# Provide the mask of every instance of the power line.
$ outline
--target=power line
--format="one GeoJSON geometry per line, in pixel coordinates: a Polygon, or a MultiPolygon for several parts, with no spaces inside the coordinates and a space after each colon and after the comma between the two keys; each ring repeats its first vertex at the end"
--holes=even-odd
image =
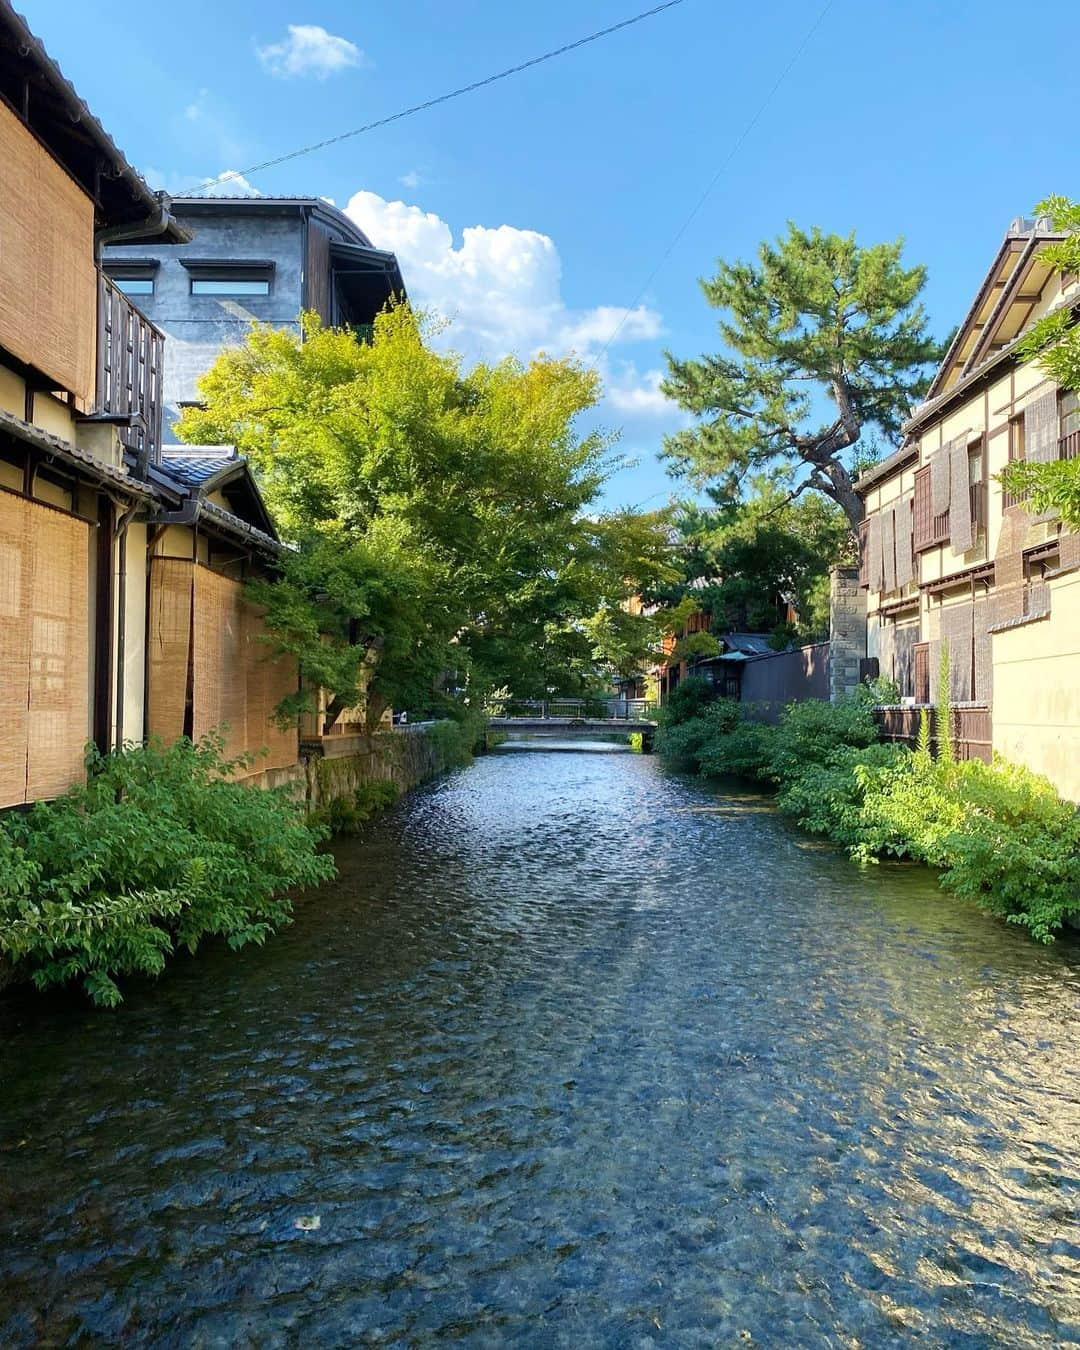
{"type": "Polygon", "coordinates": [[[177,194],[180,198],[199,194],[205,188],[248,176],[339,143],[486,87],[630,27],[682,4],[685,0],[665,0],[665,2],[617,23],[492,75],[353,129],[239,170],[233,170],[216,178],[207,179],[196,187],[177,194]]]}
{"type": "Polygon", "coordinates": [[[832,7],[834,0],[827,0],[807,30],[795,51],[732,146],[698,200],[677,230],[638,292],[631,305],[627,308],[598,354],[598,359],[606,353],[626,323],[630,315],[638,306],[689,227],[697,216],[732,161],[760,120],[769,104],[799,59],[832,7]]]}

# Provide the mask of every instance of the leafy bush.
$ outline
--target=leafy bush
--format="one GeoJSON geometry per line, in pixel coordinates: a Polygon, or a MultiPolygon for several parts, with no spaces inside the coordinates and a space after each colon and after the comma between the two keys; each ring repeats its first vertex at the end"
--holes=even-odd
{"type": "Polygon", "coordinates": [[[763,723],[741,719],[730,729],[719,735],[715,734],[704,743],[698,756],[702,772],[714,776],[733,775],[759,781],[772,782],[771,765],[779,733],[778,729],[763,723]]]}
{"type": "MultiPolygon", "coordinates": [[[[977,761],[955,762],[949,733],[943,734],[938,757],[931,755],[928,720],[924,717],[916,750],[879,743],[871,697],[864,692],[833,704],[811,700],[787,706],[776,728],[751,721],[747,706],[719,699],[687,720],[662,728],[656,743],[660,752],[707,775],[734,775],[777,786],[776,806],[805,828],[849,849],[856,859],[866,862],[884,855],[912,859],[939,869],[943,887],[1027,928],[1037,938],[1048,941],[1067,919],[1080,918],[1080,818],[1072,804],[1062,801],[1048,780],[1022,767],[996,760],[992,767],[977,761]]],[[[938,711],[943,727],[949,723],[947,703],[938,711]]],[[[947,688],[947,667],[941,681],[947,688]]]]}
{"type": "Polygon", "coordinates": [[[997,759],[991,767],[978,761],[935,760],[923,751],[907,755],[894,771],[877,780],[865,795],[857,857],[884,854],[910,857],[942,869],[941,882],[947,889],[1027,928],[1038,939],[1048,941],[1067,919],[1080,917],[1080,818],[1072,804],[1061,800],[1050,781],[1024,767],[997,759]]]}
{"type": "Polygon", "coordinates": [[[394,803],[400,794],[397,785],[388,780],[375,780],[361,785],[352,793],[332,798],[327,805],[314,811],[309,818],[310,823],[332,835],[356,833],[364,822],[394,803]]]}
{"type": "Polygon", "coordinates": [[[471,710],[462,710],[460,714],[437,722],[426,730],[427,741],[437,749],[440,769],[464,767],[472,763],[474,752],[483,739],[487,719],[484,714],[471,710]]]}
{"type": "Polygon", "coordinates": [[[744,721],[745,713],[742,705],[732,700],[715,698],[712,688],[704,681],[695,679],[683,682],[674,692],[671,699],[689,684],[695,685],[681,705],[677,705],[671,716],[666,715],[671,707],[671,702],[663,710],[656,738],[656,748],[660,753],[682,765],[697,770],[701,768],[700,756],[704,748],[720,738],[729,734],[744,721]],[[705,687],[709,696],[705,702],[696,702],[700,695],[699,684],[705,687]],[[683,716],[684,709],[696,708],[692,716],[683,716]]]}
{"type": "Polygon", "coordinates": [[[688,676],[677,685],[659,711],[659,723],[664,728],[680,725],[693,719],[717,698],[716,691],[710,682],[699,676],[688,676]]]}
{"type": "Polygon", "coordinates": [[[845,747],[860,749],[878,742],[878,731],[871,705],[863,698],[855,696],[832,703],[819,700],[808,700],[789,704],[782,713],[775,737],[771,742],[766,776],[780,784],[798,776],[808,764],[828,765],[835,750],[845,747]]]}
{"type": "Polygon", "coordinates": [[[795,819],[800,826],[845,847],[854,848],[862,842],[864,829],[862,813],[866,796],[878,779],[909,756],[900,746],[879,743],[860,748],[845,746],[835,747],[822,762],[810,761],[800,771],[783,782],[776,798],[778,808],[795,819]]]}
{"type": "Polygon", "coordinates": [[[129,747],[106,756],[90,753],[87,782],[56,800],[0,819],[0,951],[42,988],[79,978],[95,1003],[115,1006],[122,998],[114,978],[133,973],[157,974],[177,946],[194,951],[205,936],[223,936],[232,948],[262,941],[292,914],[285,891],[322,882],[334,875],[333,859],[316,851],[323,833],[305,820],[303,809],[282,791],[268,791],[228,779],[241,762],[222,759],[222,741],[209,737],[197,746],[182,740],[171,746],[129,747]]]}

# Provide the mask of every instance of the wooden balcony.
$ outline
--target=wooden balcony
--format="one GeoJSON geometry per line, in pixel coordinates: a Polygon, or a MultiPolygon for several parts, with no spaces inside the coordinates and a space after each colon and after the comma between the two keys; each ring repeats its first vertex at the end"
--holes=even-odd
{"type": "MultiPolygon", "coordinates": [[[[938,515],[930,516],[924,511],[916,513],[915,522],[914,548],[916,553],[947,541],[950,536],[950,513],[948,510],[938,515]]],[[[971,518],[976,532],[986,526],[986,484],[980,481],[969,485],[969,494],[971,518]]]]}
{"type": "Polygon", "coordinates": [[[162,412],[162,389],[165,336],[100,269],[98,275],[98,319],[95,415],[120,419],[119,436],[127,452],[133,457],[139,472],[160,459],[162,412]]]}
{"type": "Polygon", "coordinates": [[[1080,458],[1080,429],[1061,437],[1059,441],[1059,459],[1068,460],[1080,458]]]}

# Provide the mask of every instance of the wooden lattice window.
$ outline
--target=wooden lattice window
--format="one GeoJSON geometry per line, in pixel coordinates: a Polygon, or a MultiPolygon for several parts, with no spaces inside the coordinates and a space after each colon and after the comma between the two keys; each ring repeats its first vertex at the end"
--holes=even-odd
{"type": "Polygon", "coordinates": [[[928,704],[930,700],[930,649],[928,643],[916,643],[913,648],[913,676],[914,696],[916,704],[928,704]]]}

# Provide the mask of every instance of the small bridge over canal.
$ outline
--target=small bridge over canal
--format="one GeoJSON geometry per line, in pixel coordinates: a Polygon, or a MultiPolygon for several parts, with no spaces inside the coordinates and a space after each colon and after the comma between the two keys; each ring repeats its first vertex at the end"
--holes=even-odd
{"type": "Polygon", "coordinates": [[[628,736],[637,732],[642,738],[642,748],[650,750],[656,729],[655,706],[642,700],[564,700],[540,702],[516,702],[493,706],[490,711],[489,731],[533,737],[588,740],[609,739],[614,735],[628,736]]]}

